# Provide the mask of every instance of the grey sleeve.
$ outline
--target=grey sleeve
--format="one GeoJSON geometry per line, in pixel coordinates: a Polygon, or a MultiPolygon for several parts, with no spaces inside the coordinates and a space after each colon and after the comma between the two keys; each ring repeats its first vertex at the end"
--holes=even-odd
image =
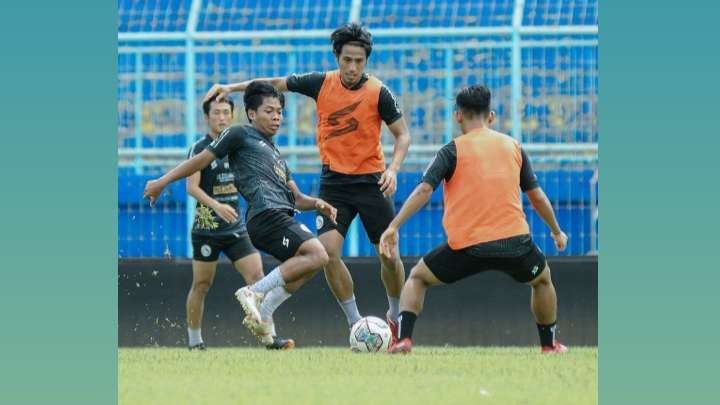
{"type": "Polygon", "coordinates": [[[433,190],[437,188],[443,180],[449,181],[453,175],[456,167],[457,159],[457,150],[454,141],[452,141],[445,145],[436,155],[430,163],[423,174],[422,182],[428,183],[433,189],[433,190]]]}
{"type": "Polygon", "coordinates": [[[521,149],[522,160],[522,164],[520,174],[520,186],[522,191],[525,192],[539,187],[538,181],[536,176],[532,168],[530,160],[526,154],[524,150],[521,149]]]}
{"type": "Polygon", "coordinates": [[[390,125],[402,117],[402,112],[395,97],[389,89],[384,84],[380,91],[378,106],[378,111],[386,125],[390,125]]]}
{"type": "Polygon", "coordinates": [[[230,153],[242,147],[245,136],[245,130],[240,126],[231,126],[233,127],[226,128],[214,141],[207,146],[206,150],[208,150],[214,154],[216,158],[222,158],[226,156],[230,153]]]}
{"type": "Polygon", "coordinates": [[[294,92],[302,94],[317,100],[321,88],[325,78],[325,73],[319,72],[310,72],[312,73],[299,74],[293,74],[287,77],[286,83],[288,90],[294,92]]]}

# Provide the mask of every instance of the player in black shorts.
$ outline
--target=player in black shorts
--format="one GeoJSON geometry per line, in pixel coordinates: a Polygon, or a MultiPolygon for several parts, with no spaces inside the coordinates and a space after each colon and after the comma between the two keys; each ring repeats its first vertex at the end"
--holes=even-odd
{"type": "MultiPolygon", "coordinates": [[[[368,237],[375,249],[381,265],[381,278],[387,294],[388,304],[387,319],[395,339],[397,330],[396,318],[398,314],[400,292],[406,276],[400,258],[388,258],[377,253],[377,246],[380,236],[394,216],[394,203],[392,197],[396,190],[397,175],[410,145],[410,134],[402,113],[392,92],[377,78],[365,71],[373,46],[371,34],[358,23],[350,23],[336,29],[330,38],[338,70],[315,72],[263,79],[269,81],[281,91],[291,91],[310,97],[317,103],[317,130],[316,139],[322,165],[320,180],[320,197],[337,208],[337,221],[331,221],[323,215],[317,215],[316,222],[318,237],[327,250],[330,260],[325,269],[326,279],[347,319],[348,325],[352,325],[361,318],[356,302],[352,278],[341,257],[343,244],[352,221],[359,216],[368,237]],[[384,122],[394,139],[392,159],[386,166],[381,143],[381,130],[384,122]]],[[[246,91],[249,81],[224,85],[216,84],[207,93],[204,99],[222,98],[235,91],[246,91]]]]}
{"type": "Polygon", "coordinates": [[[401,294],[399,341],[390,347],[390,353],[409,353],[412,347],[412,333],[415,321],[422,309],[427,287],[453,283],[467,277],[489,270],[501,271],[521,283],[530,284],[532,293],[531,308],[536,319],[542,353],[564,353],[568,349],[555,339],[557,303],[555,291],[545,257],[532,240],[522,206],[521,191],[525,192],[534,208],[549,227],[558,250],[564,250],[567,238],[558,225],[551,204],[538,184],[527,157],[516,140],[490,128],[496,114],[490,110],[490,91],[483,86],[471,86],[461,90],[457,96],[455,118],[464,133],[442,148],[430,164],[419,184],[381,237],[380,248],[383,254],[392,257],[397,256],[398,228],[429,200],[434,189],[444,181],[444,206],[443,225],[448,237],[446,242],[424,256],[412,270],[401,294]]]}
{"type": "Polygon", "coordinates": [[[334,220],[336,215],[336,209],[322,200],[310,197],[300,192],[272,139],[280,127],[283,118],[284,96],[267,82],[257,81],[249,85],[244,95],[245,110],[251,124],[228,127],[204,150],[176,167],[158,179],[149,181],[145,188],[144,197],[149,198],[152,206],[167,185],[206,167],[216,160],[227,156],[239,190],[248,204],[246,216],[248,233],[254,246],[283,262],[267,275],[252,285],[239,289],[235,294],[247,315],[244,324],[263,340],[273,336],[271,317],[276,308],[327,263],[329,257],[322,245],[307,228],[293,217],[295,210],[316,210],[334,220]]]}
{"type": "MultiPolygon", "coordinates": [[[[229,164],[227,157],[213,161],[209,166],[189,176],[187,182],[187,190],[197,201],[191,236],[193,251],[193,259],[192,263],[193,279],[186,303],[188,338],[188,346],[190,350],[205,350],[205,344],[202,337],[201,330],[205,298],[213,282],[220,252],[227,256],[249,286],[263,277],[261,257],[250,241],[244,221],[239,215],[239,193],[235,185],[235,175],[229,164]]],[[[203,102],[203,113],[209,129],[207,134],[190,148],[188,159],[201,152],[231,123],[234,112],[234,103],[231,98],[221,101],[203,102]]],[[[265,342],[268,349],[284,349],[294,345],[292,339],[275,338],[265,342]]]]}

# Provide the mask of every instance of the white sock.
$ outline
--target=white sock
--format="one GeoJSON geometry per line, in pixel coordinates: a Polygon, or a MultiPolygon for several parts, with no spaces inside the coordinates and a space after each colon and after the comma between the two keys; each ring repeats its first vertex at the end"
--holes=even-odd
{"type": "Polygon", "coordinates": [[[271,290],[277,287],[286,285],[282,277],[279,266],[274,269],[267,275],[257,282],[250,287],[251,291],[258,293],[266,294],[271,290]]]}
{"type": "Polygon", "coordinates": [[[201,329],[195,329],[187,328],[188,334],[188,346],[194,346],[203,343],[203,340],[201,334],[201,329]]]}
{"type": "Polygon", "coordinates": [[[274,311],[285,301],[292,296],[284,287],[280,286],[275,288],[271,290],[266,294],[264,299],[259,310],[262,320],[265,321],[271,320],[274,311]]]}
{"type": "Polygon", "coordinates": [[[347,321],[350,326],[354,325],[357,321],[361,319],[361,316],[357,307],[355,296],[353,295],[350,299],[343,301],[338,301],[346,317],[347,321]]]}
{"type": "Polygon", "coordinates": [[[391,320],[396,321],[399,315],[399,298],[392,297],[388,296],[389,309],[389,313],[388,315],[391,320]]]}

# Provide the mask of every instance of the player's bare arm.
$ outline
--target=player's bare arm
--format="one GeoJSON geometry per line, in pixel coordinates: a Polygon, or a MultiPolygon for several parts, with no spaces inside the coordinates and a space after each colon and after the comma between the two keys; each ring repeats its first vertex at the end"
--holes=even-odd
{"type": "Polygon", "coordinates": [[[388,127],[395,139],[392,161],[388,167],[383,173],[379,181],[380,189],[386,197],[392,196],[396,192],[397,186],[397,174],[407,154],[411,140],[407,124],[402,116],[388,127]]]}
{"type": "Polygon", "coordinates": [[[246,81],[228,84],[216,84],[212,86],[204,96],[203,101],[204,102],[214,97],[219,101],[227,97],[231,92],[244,92],[248,85],[253,81],[257,80],[268,81],[279,91],[283,92],[287,91],[287,77],[273,77],[271,78],[261,78],[246,80],[246,81]]]}
{"type": "Polygon", "coordinates": [[[201,172],[196,172],[188,177],[186,188],[187,192],[202,204],[213,210],[220,218],[229,223],[233,223],[237,221],[238,215],[234,208],[227,204],[221,203],[208,195],[200,186],[201,172]]]}
{"type": "Polygon", "coordinates": [[[215,158],[212,152],[205,150],[183,162],[156,180],[151,180],[147,182],[144,190],[143,197],[150,200],[150,205],[154,207],[155,203],[165,187],[175,181],[187,177],[200,170],[208,166],[215,158]]]}
{"type": "Polygon", "coordinates": [[[398,253],[398,229],[410,218],[430,200],[433,190],[432,186],[428,183],[422,182],[414,189],[408,200],[403,205],[396,217],[392,220],[388,227],[382,235],[379,244],[380,253],[389,258],[397,257],[398,253]]]}
{"type": "Polygon", "coordinates": [[[322,199],[309,196],[301,192],[294,181],[288,181],[288,185],[292,192],[295,200],[295,208],[302,211],[315,210],[331,219],[333,223],[335,223],[337,214],[337,209],[322,199]]]}
{"type": "Polygon", "coordinates": [[[557,221],[551,203],[540,186],[526,192],[526,194],[533,207],[541,218],[550,228],[556,246],[559,251],[563,251],[566,247],[568,236],[561,230],[557,221]]]}

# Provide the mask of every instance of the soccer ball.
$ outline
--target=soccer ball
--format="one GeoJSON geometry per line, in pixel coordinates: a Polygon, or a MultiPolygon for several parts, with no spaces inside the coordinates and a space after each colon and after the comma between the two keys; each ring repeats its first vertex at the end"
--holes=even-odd
{"type": "Polygon", "coordinates": [[[349,340],[352,352],[386,352],[390,343],[392,335],[390,328],[385,321],[377,317],[369,316],[361,319],[355,323],[351,329],[349,340]]]}

